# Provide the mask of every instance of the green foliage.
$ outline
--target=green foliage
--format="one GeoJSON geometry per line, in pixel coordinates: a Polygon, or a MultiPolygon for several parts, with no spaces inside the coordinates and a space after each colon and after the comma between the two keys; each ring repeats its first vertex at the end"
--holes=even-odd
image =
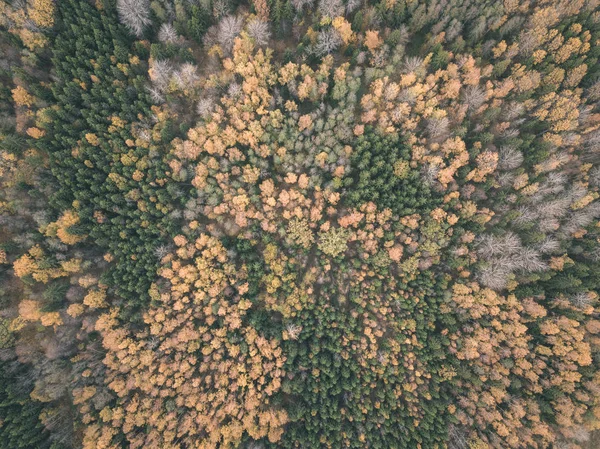
{"type": "MultiPolygon", "coordinates": [[[[150,104],[146,88],[143,60],[136,64],[128,38],[117,22],[116,14],[111,9],[101,14],[86,2],[67,1],[60,2],[58,10],[60,23],[53,47],[53,57],[57,81],[51,86],[57,103],[47,127],[47,137],[40,141],[40,146],[50,152],[51,168],[59,187],[52,201],[58,209],[71,208],[75,201],[82,224],[90,237],[116,257],[117,262],[108,279],[120,294],[129,301],[128,307],[143,303],[158,263],[153,251],[174,227],[167,213],[176,205],[167,190],[155,182],[164,177],[167,169],[162,161],[150,158],[147,148],[126,143],[137,139],[132,133],[132,125],[140,120],[148,120],[150,113],[150,104]],[[133,155],[135,160],[147,160],[144,181],[140,183],[131,178],[136,166],[121,164],[123,154],[133,155]],[[126,124],[122,129],[110,131],[111,118],[118,118],[126,124]],[[118,175],[122,183],[116,186],[108,176],[118,175]],[[101,214],[106,217],[103,223],[98,223],[95,215],[101,214]],[[128,193],[136,191],[137,202],[131,200],[128,193]],[[96,141],[87,138],[91,133],[96,137],[96,141]]],[[[162,134],[168,143],[173,134],[167,126],[162,134]]]]}
{"type": "MultiPolygon", "coordinates": [[[[423,447],[432,449],[445,447],[448,392],[444,391],[443,382],[435,373],[429,382],[413,391],[408,386],[412,374],[407,366],[390,364],[388,357],[395,353],[394,344],[400,344],[399,355],[406,351],[415,351],[414,347],[404,346],[407,335],[402,332],[388,335],[394,342],[382,340],[378,355],[367,355],[362,338],[363,332],[362,313],[378,320],[378,297],[387,295],[385,286],[366,285],[350,292],[350,301],[356,302],[357,314],[350,313],[348,306],[334,301],[335,291],[325,287],[318,302],[300,313],[296,320],[304,327],[298,338],[284,342],[284,350],[288,357],[285,369],[291,374],[282,387],[285,394],[282,400],[290,405],[291,422],[283,436],[283,442],[268,447],[338,447],[359,448],[370,447],[378,449],[423,447]]],[[[394,321],[415,323],[412,329],[421,341],[429,342],[416,354],[416,359],[423,363],[431,373],[442,367],[443,349],[441,342],[434,337],[435,322],[440,316],[436,313],[442,285],[425,272],[422,277],[402,288],[413,296],[423,299],[418,306],[414,301],[400,299],[394,311],[394,321]]]]}
{"type": "Polygon", "coordinates": [[[14,343],[14,337],[10,329],[10,320],[4,317],[0,317],[0,349],[5,349],[11,347],[14,343]]]}
{"type": "Polygon", "coordinates": [[[389,208],[396,214],[401,216],[415,213],[420,210],[434,208],[438,201],[428,186],[421,181],[418,170],[412,169],[400,176],[395,173],[395,164],[400,161],[410,161],[410,149],[399,137],[389,135],[383,136],[369,128],[357,140],[351,156],[352,173],[344,181],[344,186],[347,190],[346,201],[351,206],[357,206],[363,203],[371,201],[381,208],[389,208]]]}
{"type": "Polygon", "coordinates": [[[52,444],[48,437],[48,433],[40,421],[39,416],[43,409],[43,405],[30,400],[29,395],[33,387],[27,380],[31,378],[28,367],[12,361],[8,362],[2,361],[0,365],[0,406],[0,449],[49,449],[52,444]]]}
{"type": "Polygon", "coordinates": [[[191,5],[189,13],[189,17],[187,21],[187,35],[199,43],[201,43],[203,37],[211,23],[211,15],[209,11],[201,6],[197,5],[191,5]]]}
{"type": "Polygon", "coordinates": [[[547,448],[586,439],[586,428],[596,428],[599,411],[600,324],[597,292],[600,284],[598,129],[600,13],[592,1],[567,7],[490,1],[335,1],[267,0],[269,24],[254,21],[255,2],[142,0],[152,19],[140,41],[125,30],[122,1],[43,1],[3,4],[0,76],[0,359],[0,449],[90,449],[110,440],[111,447],[217,447],[425,449],[547,448]],[[45,228],[67,210],[80,218],[65,231],[87,239],[71,244],[45,228]],[[55,11],[55,26],[31,37],[39,5],[55,11]],[[271,47],[252,48],[252,34],[275,37],[271,47]],[[76,431],[72,439],[56,424],[66,415],[76,431]]]}

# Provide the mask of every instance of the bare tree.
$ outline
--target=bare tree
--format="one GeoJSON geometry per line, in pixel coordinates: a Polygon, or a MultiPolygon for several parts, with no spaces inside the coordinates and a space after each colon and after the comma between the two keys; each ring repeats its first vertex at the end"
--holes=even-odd
{"type": "Polygon", "coordinates": [[[150,78],[156,88],[161,92],[165,90],[169,83],[171,76],[173,72],[173,68],[171,64],[168,60],[154,60],[151,65],[150,78]]]}
{"type": "Polygon", "coordinates": [[[264,449],[264,444],[259,442],[253,441],[254,442],[249,442],[246,448],[247,449],[264,449]]]}
{"type": "Polygon", "coordinates": [[[344,6],[341,0],[320,0],[318,8],[320,13],[324,16],[328,17],[333,18],[344,15],[344,6]]]}
{"type": "Polygon", "coordinates": [[[235,39],[241,31],[243,26],[243,18],[236,16],[230,16],[223,17],[218,26],[218,39],[219,43],[224,50],[228,52],[232,49],[235,39]]]}
{"type": "Polygon", "coordinates": [[[199,115],[204,118],[207,118],[213,110],[214,106],[214,101],[210,98],[204,98],[199,100],[196,110],[199,115]]]}
{"type": "Polygon", "coordinates": [[[487,234],[480,237],[478,244],[477,251],[480,256],[486,259],[490,259],[496,256],[518,252],[522,249],[520,238],[512,232],[508,232],[504,235],[499,237],[487,234]]]}
{"type": "Polygon", "coordinates": [[[448,437],[449,435],[448,444],[448,449],[469,449],[468,432],[464,428],[460,428],[454,425],[451,425],[448,430],[448,437]]]}
{"type": "Polygon", "coordinates": [[[158,38],[161,42],[168,43],[172,43],[177,41],[178,37],[177,33],[175,29],[171,24],[167,23],[163,23],[160,29],[158,34],[158,38]]]}
{"type": "Polygon", "coordinates": [[[539,215],[543,217],[547,217],[558,218],[563,217],[566,213],[570,205],[571,200],[567,197],[561,196],[554,200],[546,201],[538,207],[539,215]]]}
{"type": "Polygon", "coordinates": [[[485,101],[487,96],[485,91],[479,86],[468,86],[464,91],[463,96],[463,100],[465,104],[467,104],[470,110],[474,111],[478,109],[483,105],[485,101]]]}
{"type": "Polygon", "coordinates": [[[522,153],[510,145],[505,147],[501,147],[499,153],[499,167],[504,170],[512,170],[518,167],[522,164],[524,159],[522,153]]]}
{"type": "Polygon", "coordinates": [[[590,183],[594,186],[600,186],[600,167],[594,167],[589,173],[589,179],[590,183]]]}
{"type": "Polygon", "coordinates": [[[578,308],[583,309],[591,305],[592,301],[590,296],[588,292],[579,292],[572,296],[571,295],[570,301],[574,306],[578,308]]]}
{"type": "Polygon", "coordinates": [[[509,276],[513,273],[518,271],[529,272],[543,271],[548,269],[548,265],[541,257],[539,248],[527,247],[522,246],[520,238],[512,232],[508,232],[502,236],[484,235],[479,238],[477,244],[477,253],[486,262],[479,270],[478,276],[482,284],[495,290],[500,290],[506,287],[509,276]]]}
{"type": "Polygon", "coordinates": [[[531,223],[536,220],[539,216],[537,210],[528,205],[522,205],[517,208],[518,216],[513,219],[513,223],[517,225],[522,225],[526,224],[531,223]]]}
{"type": "Polygon", "coordinates": [[[315,0],[291,0],[291,2],[294,7],[297,11],[301,11],[305,6],[309,7],[313,5],[314,1],[315,0]]]}
{"type": "Polygon", "coordinates": [[[583,148],[585,151],[581,158],[587,161],[592,160],[598,157],[598,153],[600,150],[600,130],[595,130],[586,135],[583,140],[583,148]]]}
{"type": "Polygon", "coordinates": [[[315,53],[320,56],[326,55],[332,52],[338,48],[341,44],[342,40],[336,29],[330,28],[319,33],[315,47],[315,53]]]}
{"type": "Polygon", "coordinates": [[[539,252],[543,254],[552,253],[554,252],[560,248],[560,242],[557,240],[551,237],[546,237],[543,241],[538,244],[537,248],[539,252]]]}
{"type": "Polygon", "coordinates": [[[511,102],[507,105],[506,114],[506,119],[509,120],[513,120],[523,114],[524,110],[524,106],[520,103],[516,102],[511,102]]]}
{"type": "Polygon", "coordinates": [[[518,137],[520,134],[519,130],[514,128],[508,128],[502,132],[501,135],[503,138],[510,139],[518,137]]]}
{"type": "Polygon", "coordinates": [[[437,180],[437,176],[440,169],[438,165],[432,164],[425,164],[421,171],[421,177],[424,182],[428,185],[433,185],[437,180]]]}
{"type": "Polygon", "coordinates": [[[220,19],[220,18],[225,16],[230,13],[230,7],[229,0],[215,0],[213,4],[213,15],[216,19],[220,19]]]}
{"type": "Polygon", "coordinates": [[[600,216],[600,203],[592,203],[591,205],[582,210],[575,213],[571,214],[566,222],[561,228],[562,233],[570,234],[577,231],[582,228],[584,228],[592,223],[596,217],[600,216]]]}
{"type": "Polygon", "coordinates": [[[407,73],[415,72],[419,70],[421,68],[424,61],[423,59],[417,56],[412,56],[414,57],[406,57],[404,61],[404,72],[407,73]]]}
{"type": "Polygon", "coordinates": [[[346,6],[345,11],[346,15],[348,15],[355,11],[357,8],[361,6],[362,0],[348,0],[346,6]]]}
{"type": "Polygon", "coordinates": [[[247,26],[247,30],[250,37],[254,40],[256,44],[260,46],[267,45],[271,36],[268,23],[260,20],[255,19],[250,22],[247,26]]]}
{"type": "Polygon", "coordinates": [[[439,138],[443,138],[448,135],[450,123],[448,117],[443,117],[438,119],[436,118],[427,120],[427,131],[430,137],[434,139],[439,138]]]}
{"type": "Polygon", "coordinates": [[[166,245],[159,245],[154,249],[154,253],[156,257],[160,260],[170,252],[169,247],[166,245]]]}
{"type": "Polygon", "coordinates": [[[449,42],[454,40],[455,39],[462,33],[463,25],[460,21],[455,18],[453,18],[446,30],[446,38],[449,42]]]}
{"type": "Polygon", "coordinates": [[[302,326],[294,324],[289,324],[286,326],[286,330],[288,334],[290,339],[295,340],[297,340],[302,330],[302,326]]]}
{"type": "Polygon", "coordinates": [[[503,268],[492,265],[480,269],[478,276],[479,280],[484,286],[493,290],[501,290],[507,287],[508,279],[509,274],[510,276],[510,271],[503,268]]]}
{"type": "Polygon", "coordinates": [[[159,104],[164,103],[165,99],[165,98],[162,93],[161,90],[154,86],[148,86],[147,88],[149,93],[152,100],[155,104],[159,104]]]}
{"type": "Polygon", "coordinates": [[[591,100],[596,101],[600,100],[600,80],[594,83],[587,91],[587,95],[591,100]]]}
{"type": "Polygon", "coordinates": [[[520,54],[527,56],[529,56],[533,51],[539,44],[540,39],[536,35],[535,30],[529,30],[525,31],[522,31],[519,36],[519,46],[520,54]]]}
{"type": "Polygon", "coordinates": [[[557,231],[560,227],[560,222],[558,219],[552,218],[542,218],[538,223],[538,230],[545,233],[546,232],[552,232],[557,231]]]}
{"type": "Polygon", "coordinates": [[[190,63],[183,63],[176,74],[176,78],[178,86],[183,89],[188,88],[193,86],[195,82],[199,79],[197,72],[197,65],[190,63]]]}
{"type": "Polygon", "coordinates": [[[240,84],[234,82],[229,85],[228,90],[228,95],[233,98],[236,98],[240,96],[243,92],[242,88],[240,84]]]}
{"type": "Polygon", "coordinates": [[[149,0],[117,0],[117,9],[121,22],[134,34],[138,37],[141,37],[145,28],[151,23],[150,14],[150,4],[149,0]]]}
{"type": "Polygon", "coordinates": [[[568,195],[572,202],[575,202],[581,199],[587,195],[588,193],[587,188],[580,184],[573,184],[570,189],[568,195]]]}
{"type": "Polygon", "coordinates": [[[535,249],[526,247],[517,254],[514,262],[516,262],[516,266],[519,270],[531,272],[543,271],[548,269],[547,263],[542,260],[539,253],[535,249]]]}

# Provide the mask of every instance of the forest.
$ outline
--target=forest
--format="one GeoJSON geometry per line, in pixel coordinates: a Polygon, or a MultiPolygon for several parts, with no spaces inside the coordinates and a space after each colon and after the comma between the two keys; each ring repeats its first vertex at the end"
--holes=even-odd
{"type": "Polygon", "coordinates": [[[599,449],[600,437],[600,0],[0,0],[0,449],[599,449]]]}

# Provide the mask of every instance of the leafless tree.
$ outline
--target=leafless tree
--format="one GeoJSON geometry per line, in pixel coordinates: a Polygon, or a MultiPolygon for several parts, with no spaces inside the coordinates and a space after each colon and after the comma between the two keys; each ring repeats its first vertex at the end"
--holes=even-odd
{"type": "Polygon", "coordinates": [[[519,215],[513,219],[513,223],[517,225],[522,225],[526,224],[531,223],[536,220],[539,216],[537,210],[532,207],[528,205],[520,205],[516,210],[519,215]]]}
{"type": "Polygon", "coordinates": [[[568,193],[568,195],[572,202],[575,202],[581,199],[588,194],[587,190],[583,185],[579,184],[573,184],[570,189],[568,193]]]}
{"type": "Polygon", "coordinates": [[[474,40],[480,40],[486,32],[486,21],[485,17],[481,16],[473,22],[469,23],[469,28],[468,33],[470,38],[474,40]]]}
{"type": "Polygon", "coordinates": [[[515,30],[522,26],[522,22],[526,19],[520,16],[514,16],[505,23],[500,28],[500,34],[503,36],[511,33],[515,30]]]}
{"type": "Polygon", "coordinates": [[[167,23],[163,23],[160,28],[158,35],[158,39],[162,42],[167,43],[172,43],[174,42],[179,38],[175,29],[171,24],[167,23]]]}
{"type": "Polygon", "coordinates": [[[478,278],[482,285],[493,290],[501,290],[507,287],[508,280],[508,276],[512,273],[508,270],[497,266],[491,265],[481,269],[478,274],[478,278]]]}
{"type": "Polygon", "coordinates": [[[302,10],[305,6],[309,7],[313,5],[314,1],[315,0],[291,0],[291,2],[294,7],[297,11],[302,11],[302,10]]]}
{"type": "Polygon", "coordinates": [[[596,217],[600,215],[599,207],[599,203],[591,203],[593,204],[582,210],[575,213],[571,214],[565,224],[561,228],[562,233],[570,234],[577,231],[582,228],[584,228],[592,223],[596,217]]]}
{"type": "Polygon", "coordinates": [[[446,29],[446,38],[449,42],[452,41],[458,37],[462,32],[463,27],[462,22],[456,19],[452,19],[452,20],[449,25],[446,29]]]}
{"type": "Polygon", "coordinates": [[[439,170],[439,166],[432,164],[425,164],[421,171],[421,177],[425,183],[429,185],[433,185],[437,181],[437,177],[439,170]]]}
{"type": "Polygon", "coordinates": [[[160,260],[169,253],[169,247],[166,245],[159,245],[154,249],[154,253],[158,260],[159,259],[160,260]]]}
{"type": "Polygon", "coordinates": [[[362,0],[348,0],[345,9],[346,15],[348,15],[355,11],[357,8],[361,6],[362,2],[362,0]]]}
{"type": "Polygon", "coordinates": [[[152,100],[155,104],[159,104],[164,103],[165,99],[165,98],[162,93],[161,90],[156,87],[152,86],[148,86],[147,88],[149,93],[152,100]]]}
{"type": "Polygon", "coordinates": [[[197,67],[195,64],[189,63],[183,63],[176,75],[176,80],[179,87],[185,89],[193,86],[196,81],[198,80],[197,67]]]}
{"type": "Polygon", "coordinates": [[[403,89],[398,96],[398,100],[401,102],[405,102],[411,105],[415,103],[417,98],[416,95],[413,90],[407,89],[403,89]]]}
{"type": "Polygon", "coordinates": [[[173,70],[171,63],[167,60],[155,60],[151,65],[151,75],[150,77],[153,84],[160,92],[164,91],[169,83],[173,70]]]}
{"type": "Polygon", "coordinates": [[[344,6],[341,0],[320,0],[318,8],[320,13],[324,16],[334,18],[338,16],[342,16],[344,13],[344,6]]]}
{"type": "Polygon", "coordinates": [[[477,251],[480,256],[486,259],[490,259],[496,256],[508,254],[513,254],[520,251],[522,248],[521,240],[517,235],[512,232],[508,232],[504,235],[499,237],[487,234],[480,236],[477,247],[477,251]]]}
{"type": "Polygon", "coordinates": [[[589,173],[589,179],[590,183],[594,186],[600,186],[600,167],[594,167],[589,173]]]}
{"type": "Polygon", "coordinates": [[[438,119],[437,118],[431,119],[427,121],[427,130],[429,137],[434,139],[439,138],[443,138],[448,135],[450,122],[447,117],[443,117],[438,119]]]}
{"type": "Polygon", "coordinates": [[[478,109],[483,105],[485,101],[487,96],[485,91],[479,86],[468,86],[463,93],[463,100],[465,104],[467,104],[470,110],[474,111],[478,109]]]}
{"type": "Polygon", "coordinates": [[[566,181],[566,177],[563,173],[557,172],[551,172],[543,183],[539,187],[537,192],[531,197],[533,202],[539,202],[543,200],[546,195],[555,195],[563,191],[564,191],[564,184],[566,181]]]}
{"type": "Polygon", "coordinates": [[[247,26],[247,30],[250,37],[254,40],[257,45],[262,46],[267,45],[271,36],[268,23],[257,19],[250,22],[247,26]]]}
{"type": "Polygon", "coordinates": [[[556,251],[560,248],[560,242],[554,238],[550,237],[546,237],[543,241],[538,244],[537,248],[540,253],[545,254],[552,253],[556,251]]]}
{"type": "Polygon", "coordinates": [[[524,107],[522,103],[514,102],[510,102],[507,107],[506,112],[506,119],[509,120],[513,120],[518,117],[522,115],[524,111],[524,107]]]}
{"type": "Polygon", "coordinates": [[[329,28],[329,29],[321,31],[318,36],[316,45],[315,46],[315,53],[320,56],[326,55],[332,52],[338,48],[341,44],[342,40],[338,32],[333,28],[329,28]]]}
{"type": "Polygon", "coordinates": [[[554,200],[546,201],[538,207],[539,215],[545,217],[559,218],[564,216],[568,209],[571,202],[568,197],[561,196],[554,200]]]}
{"type": "Polygon", "coordinates": [[[225,51],[229,52],[233,48],[234,41],[241,31],[243,26],[243,20],[241,17],[235,16],[230,15],[223,18],[220,22],[218,26],[218,39],[219,43],[225,51]]]}
{"type": "Polygon", "coordinates": [[[544,271],[548,269],[547,263],[542,260],[539,253],[535,249],[526,247],[516,255],[516,260],[517,268],[524,271],[531,272],[544,271]]]}
{"type": "Polygon", "coordinates": [[[596,130],[586,135],[583,140],[583,148],[584,152],[581,158],[587,161],[594,160],[598,158],[598,154],[600,151],[600,130],[596,130]]]}
{"type": "Polygon", "coordinates": [[[198,101],[198,102],[196,110],[198,114],[199,115],[204,118],[207,118],[213,110],[214,106],[214,102],[215,101],[210,98],[203,98],[198,101]]]}
{"type": "Polygon", "coordinates": [[[246,449],[264,449],[264,444],[259,442],[253,441],[254,442],[249,442],[246,449]]]}
{"type": "Polygon", "coordinates": [[[422,66],[422,65],[424,61],[423,59],[417,56],[412,56],[414,57],[406,57],[404,61],[404,66],[403,68],[405,73],[417,72],[422,66]]]}
{"type": "Polygon", "coordinates": [[[220,19],[220,18],[225,16],[230,13],[230,7],[229,0],[215,0],[213,4],[213,15],[216,19],[220,19]]]}
{"type": "Polygon", "coordinates": [[[578,426],[574,431],[573,437],[576,441],[581,443],[586,442],[590,440],[590,431],[581,426],[578,426]]]}
{"type": "Polygon", "coordinates": [[[548,268],[547,263],[541,258],[541,254],[539,248],[527,247],[522,246],[520,238],[512,232],[508,232],[502,236],[484,235],[479,238],[477,244],[477,253],[486,262],[480,269],[478,274],[479,278],[483,285],[496,290],[503,289],[506,285],[509,276],[514,272],[522,271],[525,272],[532,272],[543,271],[548,268]]]}
{"type": "Polygon", "coordinates": [[[302,326],[294,324],[289,324],[286,326],[286,330],[291,340],[297,340],[302,330],[302,326]]]}
{"type": "Polygon", "coordinates": [[[499,167],[503,170],[512,170],[518,167],[522,164],[524,159],[522,153],[518,150],[511,146],[507,146],[505,147],[501,147],[499,151],[499,167]]]}
{"type": "Polygon", "coordinates": [[[538,225],[538,230],[545,233],[546,232],[552,232],[557,231],[560,227],[560,222],[558,219],[552,218],[543,218],[538,222],[537,227],[538,225]]]}
{"type": "Polygon", "coordinates": [[[448,449],[469,449],[468,434],[466,430],[455,425],[451,425],[448,430],[448,434],[449,438],[448,443],[448,449]]]}
{"type": "Polygon", "coordinates": [[[596,81],[587,91],[587,95],[591,100],[596,101],[600,100],[600,81],[596,81]]]}
{"type": "Polygon", "coordinates": [[[574,306],[582,309],[587,307],[592,303],[591,298],[588,292],[579,292],[570,297],[570,301],[574,306]]]}
{"type": "Polygon", "coordinates": [[[506,172],[499,174],[498,179],[500,186],[505,187],[511,186],[514,182],[515,176],[513,173],[509,172],[506,172]]]}
{"type": "Polygon", "coordinates": [[[539,39],[536,35],[535,30],[529,30],[527,31],[523,31],[519,36],[519,50],[522,55],[529,56],[533,51],[539,44],[539,39]]]}
{"type": "Polygon", "coordinates": [[[121,22],[134,34],[138,37],[142,36],[145,28],[151,23],[150,12],[150,4],[149,0],[117,0],[117,9],[121,22]]]}
{"type": "Polygon", "coordinates": [[[234,82],[229,85],[228,90],[228,95],[233,98],[236,98],[240,96],[243,92],[242,88],[239,84],[234,82]]]}

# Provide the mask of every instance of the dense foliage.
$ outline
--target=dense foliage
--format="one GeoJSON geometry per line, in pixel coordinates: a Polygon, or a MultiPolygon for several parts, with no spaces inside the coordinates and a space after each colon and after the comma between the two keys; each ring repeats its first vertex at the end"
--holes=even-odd
{"type": "Polygon", "coordinates": [[[212,448],[589,449],[597,447],[600,416],[600,5],[597,0],[494,1],[472,0],[193,0],[0,0],[0,391],[0,449],[208,449],[212,448]]]}

